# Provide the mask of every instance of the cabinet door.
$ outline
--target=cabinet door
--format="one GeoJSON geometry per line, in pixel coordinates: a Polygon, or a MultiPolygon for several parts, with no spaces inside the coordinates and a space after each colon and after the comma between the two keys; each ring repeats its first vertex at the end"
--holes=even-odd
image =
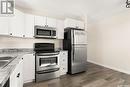
{"type": "Polygon", "coordinates": [[[10,77],[10,87],[17,87],[18,80],[17,79],[17,74],[16,70],[14,70],[10,77]]]}
{"type": "Polygon", "coordinates": [[[85,27],[84,22],[80,21],[77,21],[76,24],[77,28],[82,29],[86,28],[85,27]]]}
{"type": "Polygon", "coordinates": [[[57,31],[57,39],[64,39],[64,21],[60,20],[57,20],[57,29],[56,27],[57,31]]]}
{"type": "Polygon", "coordinates": [[[73,28],[84,29],[85,27],[84,22],[82,21],[77,20],[68,18],[65,20],[65,28],[69,27],[73,28]]]}
{"type": "Polygon", "coordinates": [[[22,78],[23,74],[22,76],[23,72],[22,74],[23,66],[22,68],[23,64],[23,60],[21,60],[12,73],[10,77],[10,87],[23,87],[23,78],[22,80],[23,76],[22,78]]]}
{"type": "Polygon", "coordinates": [[[18,68],[19,66],[18,70],[17,77],[17,87],[23,87],[23,60],[22,60],[19,65],[18,68]]]}
{"type": "Polygon", "coordinates": [[[8,28],[9,18],[7,17],[0,17],[0,35],[9,35],[8,28]]]}
{"type": "Polygon", "coordinates": [[[47,17],[47,25],[48,27],[52,27],[56,28],[56,19],[47,17]]]}
{"type": "Polygon", "coordinates": [[[9,18],[9,31],[10,35],[19,37],[23,37],[24,33],[24,27],[25,29],[24,24],[24,14],[21,12],[17,10],[15,10],[15,15],[14,16],[9,18]]]}
{"type": "Polygon", "coordinates": [[[76,28],[76,21],[73,19],[68,18],[64,20],[66,21],[64,22],[65,24],[65,28],[69,27],[74,28],[76,28]]]}
{"type": "Polygon", "coordinates": [[[34,34],[34,15],[26,14],[25,15],[25,37],[33,38],[34,34]]]}
{"type": "Polygon", "coordinates": [[[62,67],[67,67],[68,56],[67,58],[68,54],[67,51],[61,51],[61,57],[62,65],[66,65],[62,67]]]}
{"type": "Polygon", "coordinates": [[[45,26],[46,24],[46,17],[40,16],[35,16],[35,25],[41,26],[45,26]]]}
{"type": "Polygon", "coordinates": [[[31,82],[35,79],[35,56],[32,55],[34,54],[26,54],[28,55],[24,55],[23,58],[23,66],[24,64],[23,69],[23,75],[24,83],[31,82]]]}

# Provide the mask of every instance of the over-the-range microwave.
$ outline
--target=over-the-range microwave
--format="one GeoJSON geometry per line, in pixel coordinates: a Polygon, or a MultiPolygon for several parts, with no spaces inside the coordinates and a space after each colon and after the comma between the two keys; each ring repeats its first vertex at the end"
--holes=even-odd
{"type": "Polygon", "coordinates": [[[56,28],[44,26],[36,26],[38,25],[34,26],[34,35],[35,33],[34,37],[37,38],[51,38],[49,39],[53,38],[51,39],[56,39],[56,28]]]}

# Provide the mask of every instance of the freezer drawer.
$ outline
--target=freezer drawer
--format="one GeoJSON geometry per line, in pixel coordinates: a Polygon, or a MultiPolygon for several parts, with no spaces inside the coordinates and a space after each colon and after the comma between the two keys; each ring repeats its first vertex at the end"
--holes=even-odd
{"type": "Polygon", "coordinates": [[[71,69],[71,74],[73,74],[81,72],[86,71],[87,67],[86,64],[87,66],[87,46],[85,45],[74,45],[73,48],[73,54],[72,61],[73,59],[71,69]]]}
{"type": "Polygon", "coordinates": [[[77,62],[80,63],[78,62],[83,63],[87,61],[87,45],[73,45],[73,53],[74,51],[73,56],[73,62],[77,62]]]}

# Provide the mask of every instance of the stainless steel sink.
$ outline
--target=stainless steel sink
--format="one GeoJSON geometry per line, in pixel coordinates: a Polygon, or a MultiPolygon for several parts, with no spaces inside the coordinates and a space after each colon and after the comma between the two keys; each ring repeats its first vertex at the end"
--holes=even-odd
{"type": "Polygon", "coordinates": [[[10,57],[9,56],[5,57],[0,57],[0,62],[1,60],[4,61],[2,60],[7,61],[11,60],[15,57],[10,57]]]}
{"type": "Polygon", "coordinates": [[[14,59],[16,58],[14,57],[7,56],[5,57],[0,57],[0,68],[4,68],[6,66],[14,59]]]}
{"type": "Polygon", "coordinates": [[[7,61],[0,61],[0,68],[2,68],[6,66],[6,64],[7,66],[9,62],[7,61]]]}

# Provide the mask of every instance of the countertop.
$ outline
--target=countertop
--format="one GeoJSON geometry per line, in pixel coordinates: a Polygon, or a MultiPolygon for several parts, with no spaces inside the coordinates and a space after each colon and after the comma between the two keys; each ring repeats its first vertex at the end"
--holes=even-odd
{"type": "Polygon", "coordinates": [[[9,78],[11,74],[14,70],[17,65],[18,63],[19,65],[19,63],[22,59],[23,55],[28,54],[30,54],[34,52],[32,50],[28,51],[30,50],[27,51],[23,50],[25,51],[21,50],[23,51],[14,51],[16,52],[12,51],[11,52],[9,51],[0,51],[0,57],[9,56],[15,57],[15,59],[9,63],[6,67],[0,69],[0,87],[2,87],[6,82],[9,78]]]}
{"type": "MultiPolygon", "coordinates": [[[[23,55],[29,54],[33,54],[34,53],[33,49],[0,49],[0,57],[11,56],[11,57],[15,57],[16,58],[5,67],[4,68],[0,68],[0,87],[4,87],[3,86],[9,78],[11,74],[14,70],[16,67],[18,63],[19,65],[19,63],[22,59],[23,55]]],[[[62,51],[64,50],[59,50],[62,51]]]]}

